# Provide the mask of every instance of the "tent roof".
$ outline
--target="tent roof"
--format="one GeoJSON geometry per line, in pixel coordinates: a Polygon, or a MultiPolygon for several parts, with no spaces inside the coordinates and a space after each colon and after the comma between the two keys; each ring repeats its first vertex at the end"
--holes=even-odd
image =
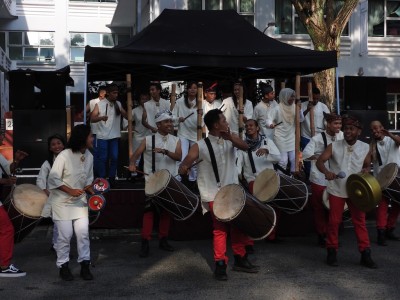
{"type": "Polygon", "coordinates": [[[278,41],[265,35],[249,23],[241,16],[232,10],[209,11],[191,10],[173,10],[165,9],[160,16],[127,43],[111,48],[86,47],[85,56],[85,62],[89,62],[89,69],[88,80],[111,79],[126,73],[131,73],[135,76],[145,76],[155,79],[171,79],[194,78],[205,76],[217,78],[221,77],[225,78],[241,76],[245,77],[260,78],[267,76],[284,76],[293,75],[297,73],[306,74],[337,66],[337,56],[336,51],[322,52],[295,47],[278,41]]]}

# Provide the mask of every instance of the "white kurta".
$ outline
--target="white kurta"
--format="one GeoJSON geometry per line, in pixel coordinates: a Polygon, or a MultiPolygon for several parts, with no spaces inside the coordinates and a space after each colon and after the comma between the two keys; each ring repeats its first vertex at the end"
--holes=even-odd
{"type": "Polygon", "coordinates": [[[387,136],[385,136],[382,141],[378,141],[377,143],[377,147],[380,155],[381,156],[382,164],[383,165],[379,166],[378,162],[374,162],[373,167],[374,171],[374,175],[376,175],[380,172],[383,167],[390,163],[396,163],[400,168],[400,148],[393,139],[387,136]]]}
{"type": "MultiPolygon", "coordinates": [[[[178,167],[177,162],[168,156],[161,153],[155,153],[155,171],[166,169],[170,172],[172,176],[176,176],[178,173],[178,167]]],[[[155,135],[155,148],[165,149],[171,152],[175,152],[177,145],[179,141],[179,138],[170,134],[163,136],[157,132],[155,135]]],[[[152,174],[152,135],[146,137],[146,147],[144,153],[144,172],[148,174],[152,174]]],[[[148,180],[147,174],[145,177],[146,181],[148,180]]]]}
{"type": "Polygon", "coordinates": [[[160,98],[159,102],[158,103],[152,99],[144,103],[144,108],[146,112],[147,116],[147,123],[151,126],[157,128],[155,121],[155,116],[158,112],[171,109],[170,108],[170,101],[160,98]]]}
{"type": "MultiPolygon", "coordinates": [[[[94,111],[95,105],[101,101],[99,98],[97,98],[89,101],[90,113],[94,111]]],[[[97,134],[98,130],[98,122],[96,123],[92,123],[92,122],[90,123],[91,129],[92,134],[97,134]]]]}
{"type": "Polygon", "coordinates": [[[222,105],[222,101],[220,99],[216,99],[211,103],[210,104],[207,100],[203,100],[202,102],[203,110],[203,118],[207,112],[213,109],[217,109],[222,105]]]}
{"type": "Polygon", "coordinates": [[[73,153],[70,149],[66,149],[59,154],[55,160],[48,179],[48,184],[50,191],[49,199],[48,200],[51,205],[52,217],[55,220],[71,220],[88,217],[88,211],[86,194],[84,194],[79,197],[73,197],[57,188],[64,185],[74,189],[82,189],[86,186],[90,185],[93,181],[93,157],[89,150],[88,150],[83,154],[79,152],[73,153]]]}
{"type": "MultiPolygon", "coordinates": [[[[229,184],[238,183],[238,175],[235,163],[236,157],[235,153],[236,151],[231,142],[214,136],[210,134],[208,137],[214,150],[221,186],[222,187],[229,184]]],[[[199,149],[199,160],[204,160],[198,165],[198,176],[197,181],[202,203],[203,202],[209,202],[214,201],[216,195],[219,189],[212,166],[209,152],[204,139],[197,142],[199,149]]]]}
{"type": "Polygon", "coordinates": [[[342,179],[340,178],[333,180],[328,181],[327,190],[328,193],[336,196],[344,198],[348,198],[346,187],[346,182],[349,176],[352,174],[360,173],[362,169],[364,161],[366,157],[369,152],[369,145],[361,141],[358,141],[350,147],[344,139],[332,143],[332,156],[329,162],[329,168],[332,173],[337,174],[341,171],[345,172],[346,177],[342,179]]]}
{"type": "Polygon", "coordinates": [[[248,152],[240,150],[238,152],[237,166],[239,175],[243,169],[243,175],[248,183],[255,180],[258,174],[260,174],[263,170],[268,169],[274,169],[273,164],[279,162],[281,157],[278,149],[274,143],[271,139],[265,138],[262,142],[260,148],[268,149],[269,153],[267,155],[257,156],[256,153],[258,149],[252,151],[252,155],[256,171],[256,173],[253,172],[250,161],[248,152]]]}
{"type": "MultiPolygon", "coordinates": [[[[49,189],[48,184],[48,177],[51,170],[51,168],[50,163],[46,160],[42,165],[39,172],[36,182],[36,184],[41,190],[49,189]]],[[[48,200],[43,208],[41,215],[44,217],[51,217],[51,205],[48,200]]]]}
{"type": "Polygon", "coordinates": [[[142,141],[146,136],[151,134],[151,130],[147,128],[142,124],[143,108],[142,106],[138,106],[132,110],[132,119],[134,123],[133,142],[133,153],[137,150],[142,141]]]}
{"type": "MultiPolygon", "coordinates": [[[[8,160],[6,160],[4,156],[0,154],[0,163],[1,165],[7,173],[8,174],[10,174],[10,164],[8,160]]],[[[0,177],[3,178],[5,177],[1,168],[0,167],[0,172],[1,176],[0,177]]],[[[2,206],[2,202],[0,200],[0,206],[2,206]]]]}
{"type": "Polygon", "coordinates": [[[197,141],[197,114],[196,99],[189,103],[191,104],[191,108],[187,108],[184,97],[177,100],[173,110],[173,118],[178,122],[178,129],[177,136],[191,141],[197,141]],[[183,122],[179,122],[178,119],[181,117],[185,118],[190,115],[193,114],[183,122]]]}
{"type": "Polygon", "coordinates": [[[118,105],[120,109],[122,108],[121,104],[118,100],[114,103],[112,103],[107,99],[100,101],[97,105],[99,109],[99,116],[103,116],[108,115],[108,121],[101,121],[97,122],[98,126],[97,139],[107,140],[121,137],[121,132],[120,128],[121,124],[121,119],[122,115],[117,115],[116,110],[114,106],[118,105]]]}
{"type": "MultiPolygon", "coordinates": [[[[327,113],[331,113],[330,112],[329,108],[323,103],[319,102],[313,107],[314,113],[314,124],[315,134],[322,132],[325,130],[325,124],[323,112],[327,113]]],[[[308,112],[306,116],[304,118],[304,122],[301,123],[301,136],[302,136],[309,139],[311,138],[310,121],[310,116],[311,112],[308,112]]],[[[309,101],[306,101],[302,103],[302,111],[304,112],[307,108],[309,101]]]]}
{"type": "MultiPolygon", "coordinates": [[[[238,134],[239,132],[239,114],[237,109],[234,104],[232,97],[225,98],[222,103],[224,105],[221,109],[223,112],[226,118],[230,128],[231,132],[238,134]]],[[[244,103],[244,115],[247,119],[251,119],[253,115],[253,106],[251,102],[252,101],[246,100],[244,103]]]]}
{"type": "MultiPolygon", "coordinates": [[[[279,104],[270,110],[266,121],[266,125],[269,126],[272,124],[280,124],[275,127],[274,132],[274,141],[280,152],[287,152],[295,150],[295,122],[292,124],[286,122],[283,118],[279,104]]],[[[300,122],[303,122],[304,118],[302,110],[301,109],[299,115],[300,119],[300,122]]]]}
{"type": "MultiPolygon", "coordinates": [[[[323,141],[322,132],[314,136],[307,145],[305,149],[303,150],[302,155],[304,160],[307,161],[311,156],[316,155],[320,156],[325,149],[324,139],[323,141]]],[[[311,163],[310,182],[323,186],[327,186],[327,181],[324,174],[320,172],[316,166],[316,160],[312,160],[311,163]]],[[[327,140],[327,145],[328,145],[335,141],[343,140],[343,132],[341,131],[333,137],[329,135],[325,132],[327,140]]],[[[329,169],[329,165],[328,160],[325,164],[325,168],[329,169]]]]}
{"type": "Polygon", "coordinates": [[[274,129],[269,128],[266,124],[268,113],[271,109],[279,105],[278,104],[274,99],[273,101],[271,101],[267,104],[262,101],[257,104],[254,109],[252,119],[256,120],[258,123],[262,132],[262,134],[271,139],[273,139],[274,131],[274,129]]]}

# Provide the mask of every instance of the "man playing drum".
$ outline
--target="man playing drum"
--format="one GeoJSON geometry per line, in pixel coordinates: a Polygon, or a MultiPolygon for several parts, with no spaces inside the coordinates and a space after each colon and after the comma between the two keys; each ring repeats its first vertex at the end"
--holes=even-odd
{"type": "Polygon", "coordinates": [[[344,140],[337,141],[329,145],[318,158],[316,164],[319,171],[323,173],[328,181],[327,190],[329,194],[329,205],[330,205],[326,244],[327,250],[327,264],[330,266],[338,266],[337,258],[338,244],[338,236],[339,226],[341,222],[345,203],[348,205],[358,242],[358,248],[361,253],[361,259],[360,264],[369,268],[377,268],[377,266],[371,257],[370,242],[365,220],[365,212],[360,211],[349,199],[346,187],[346,182],[349,175],[362,172],[368,173],[370,168],[368,161],[369,155],[369,145],[358,140],[358,136],[361,134],[362,126],[359,120],[351,116],[347,116],[342,118],[344,136],[344,140]],[[339,172],[345,172],[346,178],[338,178],[339,172]],[[329,159],[329,169],[324,165],[329,159]]]}
{"type": "MultiPolygon", "coordinates": [[[[260,129],[258,122],[252,119],[246,120],[245,127],[246,133],[245,140],[249,147],[248,151],[238,151],[237,167],[239,175],[243,173],[244,178],[247,182],[250,193],[253,194],[253,186],[256,178],[263,170],[268,169],[274,170],[273,164],[279,162],[280,158],[280,153],[273,141],[264,135],[259,133],[260,129]]],[[[246,248],[247,253],[253,253],[253,245],[254,243],[251,239],[246,248]]],[[[276,225],[273,231],[267,238],[273,235],[272,239],[275,239],[276,225]]]]}
{"type": "Polygon", "coordinates": [[[318,244],[325,247],[326,243],[325,239],[326,237],[326,231],[328,220],[327,212],[323,204],[323,194],[327,184],[325,177],[325,175],[318,170],[315,163],[320,154],[328,147],[328,145],[335,141],[343,139],[343,132],[341,132],[342,123],[341,116],[334,114],[335,113],[330,114],[323,112],[327,125],[326,131],[320,133],[311,138],[311,139],[303,151],[303,159],[306,161],[311,161],[311,167],[310,178],[312,195],[311,195],[310,200],[313,210],[315,227],[318,235],[318,244]]]}
{"type": "Polygon", "coordinates": [[[226,271],[228,259],[226,255],[226,245],[228,232],[230,232],[233,252],[235,260],[233,270],[238,271],[252,273],[258,272],[258,268],[250,263],[247,258],[245,247],[248,237],[241,232],[236,228],[226,223],[217,220],[213,213],[213,202],[219,189],[225,185],[238,183],[238,176],[235,166],[235,147],[244,151],[248,150],[248,145],[236,135],[230,133],[229,126],[223,113],[217,109],[209,111],[204,117],[204,121],[209,131],[209,135],[207,139],[202,139],[192,146],[187,156],[181,164],[179,170],[179,174],[187,174],[188,170],[194,161],[203,160],[198,166],[198,183],[204,213],[210,210],[213,222],[213,237],[214,259],[216,264],[216,268],[214,273],[216,280],[227,280],[227,275],[226,271]]]}
{"type": "MultiPolygon", "coordinates": [[[[371,142],[371,156],[373,164],[374,175],[377,176],[381,171],[384,166],[390,163],[395,163],[400,167],[400,137],[391,133],[383,127],[380,121],[373,121],[370,125],[373,138],[371,142]]],[[[391,201],[391,210],[388,209],[389,201],[388,197],[383,197],[381,202],[378,205],[376,213],[377,239],[378,245],[382,246],[386,246],[386,238],[393,240],[400,240],[394,233],[394,231],[397,219],[400,213],[400,205],[399,203],[400,199],[395,199],[395,201],[391,201]]]]}
{"type": "MultiPolygon", "coordinates": [[[[172,114],[168,109],[155,114],[155,121],[158,131],[156,134],[148,136],[143,140],[139,147],[130,159],[129,171],[136,172],[137,170],[135,163],[142,153],[144,154],[144,168],[146,184],[149,176],[146,174],[152,174],[159,170],[166,169],[170,172],[172,176],[177,175],[177,161],[181,160],[182,153],[180,139],[170,134],[173,130],[173,118],[172,114]]],[[[139,254],[140,257],[147,257],[149,254],[149,241],[151,237],[153,226],[155,208],[151,201],[147,201],[143,218],[142,239],[141,250],[139,254]]],[[[160,214],[159,231],[159,248],[166,251],[174,251],[174,248],[168,243],[167,239],[169,231],[171,218],[167,211],[161,210],[160,214]]]]}
{"type": "MultiPolygon", "coordinates": [[[[0,277],[21,277],[26,275],[26,272],[23,271],[14,266],[11,262],[13,252],[14,244],[14,228],[6,211],[3,206],[0,200],[0,269],[0,277]]],[[[19,150],[15,153],[14,162],[10,164],[0,153],[1,176],[0,181],[0,186],[12,185],[16,183],[16,177],[7,177],[10,173],[13,174],[18,163],[29,154],[19,150]]],[[[0,145],[2,142],[4,137],[1,133],[0,138],[0,145]]]]}

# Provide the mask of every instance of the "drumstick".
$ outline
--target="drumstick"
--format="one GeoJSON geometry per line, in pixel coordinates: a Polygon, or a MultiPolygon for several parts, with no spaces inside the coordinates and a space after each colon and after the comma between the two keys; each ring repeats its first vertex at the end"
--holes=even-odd
{"type": "MultiPolygon", "coordinates": [[[[191,165],[188,169],[189,170],[203,161],[203,159],[201,159],[191,165]]],[[[177,175],[174,176],[176,177],[180,175],[181,174],[177,174],[177,175]]]]}
{"type": "MultiPolygon", "coordinates": [[[[141,171],[139,170],[137,170],[134,172],[142,174],[146,176],[149,176],[149,174],[141,171]]],[[[124,166],[124,168],[129,169],[129,167],[128,166],[124,166]]]]}
{"type": "Polygon", "coordinates": [[[194,114],[194,112],[192,112],[192,113],[185,117],[182,122],[183,122],[188,118],[194,114]]]}
{"type": "Polygon", "coordinates": [[[283,123],[282,121],[278,123],[274,126],[275,127],[283,123]]]}

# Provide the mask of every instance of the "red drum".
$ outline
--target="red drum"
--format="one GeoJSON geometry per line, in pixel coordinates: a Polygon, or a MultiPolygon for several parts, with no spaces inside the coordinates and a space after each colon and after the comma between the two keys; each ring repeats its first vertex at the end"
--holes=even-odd
{"type": "Polygon", "coordinates": [[[396,163],[389,163],[381,169],[380,173],[375,177],[378,181],[384,195],[394,201],[400,204],[400,177],[399,168],[396,163]]]}
{"type": "Polygon", "coordinates": [[[7,198],[3,203],[5,208],[14,227],[15,232],[14,239],[15,243],[19,242],[29,234],[40,221],[43,208],[48,198],[45,192],[35,185],[31,184],[22,184],[14,187],[7,198]]]}
{"type": "Polygon", "coordinates": [[[100,194],[108,192],[110,188],[110,184],[109,183],[106,179],[102,178],[96,178],[94,181],[93,185],[93,189],[96,194],[100,194]]]}
{"type": "Polygon", "coordinates": [[[265,238],[271,233],[276,223],[276,216],[274,210],[268,205],[262,203],[258,199],[246,192],[244,188],[236,184],[230,184],[221,188],[216,195],[213,206],[213,211],[216,218],[222,222],[230,222],[251,238],[256,240],[265,238]]]}
{"type": "Polygon", "coordinates": [[[106,200],[104,196],[100,194],[94,194],[96,195],[91,195],[88,199],[88,206],[89,210],[94,211],[100,211],[105,208],[106,200]]]}
{"type": "Polygon", "coordinates": [[[176,220],[186,220],[195,213],[199,203],[199,198],[183,184],[170,174],[169,170],[162,169],[149,176],[145,186],[145,192],[146,196],[150,197],[154,203],[168,211],[176,220]]]}
{"type": "Polygon", "coordinates": [[[291,214],[300,212],[305,206],[308,200],[308,190],[306,184],[301,181],[289,176],[275,172],[274,170],[266,169],[257,176],[254,183],[254,195],[263,202],[280,209],[286,213],[291,214]]]}

